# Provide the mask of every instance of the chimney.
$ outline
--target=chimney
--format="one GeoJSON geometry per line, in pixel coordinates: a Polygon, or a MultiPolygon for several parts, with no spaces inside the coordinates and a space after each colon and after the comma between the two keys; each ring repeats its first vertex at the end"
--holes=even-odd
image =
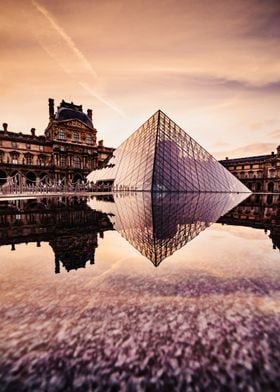
{"type": "Polygon", "coordinates": [[[49,105],[49,119],[53,119],[54,117],[54,99],[50,98],[49,99],[48,101],[49,105]]]}
{"type": "Polygon", "coordinates": [[[3,127],[5,134],[7,132],[8,128],[8,124],[7,123],[3,123],[3,127]]]}
{"type": "Polygon", "coordinates": [[[92,122],[92,110],[91,109],[87,109],[87,115],[90,119],[92,122]]]}
{"type": "Polygon", "coordinates": [[[99,140],[98,143],[98,147],[103,147],[103,140],[99,140]]]}
{"type": "Polygon", "coordinates": [[[35,128],[31,128],[31,133],[32,137],[35,137],[35,130],[36,132],[35,128]]]}
{"type": "Polygon", "coordinates": [[[273,157],[275,155],[274,151],[272,151],[271,154],[273,157]]]}
{"type": "Polygon", "coordinates": [[[228,158],[230,157],[225,157],[226,160],[230,159],[228,158]]]}

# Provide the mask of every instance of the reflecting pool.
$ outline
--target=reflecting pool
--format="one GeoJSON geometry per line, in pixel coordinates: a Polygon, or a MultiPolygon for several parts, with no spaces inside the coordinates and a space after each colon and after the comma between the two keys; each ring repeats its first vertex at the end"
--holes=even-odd
{"type": "Polygon", "coordinates": [[[105,391],[169,391],[173,390],[188,391],[275,391],[280,389],[280,202],[279,195],[253,195],[249,197],[239,194],[158,194],[139,193],[131,194],[82,197],[0,201],[0,300],[1,304],[0,351],[0,391],[105,391]]]}

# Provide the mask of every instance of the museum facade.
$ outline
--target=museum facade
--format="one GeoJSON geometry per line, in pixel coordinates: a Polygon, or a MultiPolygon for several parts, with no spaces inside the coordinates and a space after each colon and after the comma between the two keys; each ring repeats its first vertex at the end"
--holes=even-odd
{"type": "Polygon", "coordinates": [[[36,185],[40,183],[75,183],[84,181],[89,173],[94,169],[102,167],[112,156],[114,149],[103,146],[103,140],[97,141],[97,131],[93,124],[92,117],[92,110],[88,109],[86,113],[83,110],[82,105],[62,101],[55,112],[54,100],[49,98],[49,123],[43,135],[36,135],[36,130],[32,128],[30,134],[9,131],[7,122],[3,124],[3,130],[0,130],[0,186],[8,182],[36,185]]]}
{"type": "Polygon", "coordinates": [[[271,154],[256,156],[232,159],[226,158],[225,160],[221,160],[220,163],[226,168],[245,185],[254,192],[280,192],[280,144],[277,148],[276,153],[271,151],[271,154]]]}

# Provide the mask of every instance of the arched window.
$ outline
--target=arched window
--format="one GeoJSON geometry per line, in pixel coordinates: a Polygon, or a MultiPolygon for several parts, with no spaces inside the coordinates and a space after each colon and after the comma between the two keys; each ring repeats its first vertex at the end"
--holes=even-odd
{"type": "Polygon", "coordinates": [[[19,153],[14,151],[10,153],[11,157],[12,164],[17,164],[19,163],[18,159],[19,153]]]}
{"type": "Polygon", "coordinates": [[[41,166],[45,166],[46,164],[46,156],[42,155],[39,155],[38,158],[38,164],[41,166]]]}
{"type": "Polygon", "coordinates": [[[25,154],[25,163],[28,165],[32,165],[32,162],[33,158],[32,154],[25,154]]]}

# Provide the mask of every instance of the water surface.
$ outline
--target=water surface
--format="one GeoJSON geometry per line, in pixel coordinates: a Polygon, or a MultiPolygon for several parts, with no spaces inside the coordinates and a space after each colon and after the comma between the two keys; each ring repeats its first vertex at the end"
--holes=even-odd
{"type": "Polygon", "coordinates": [[[239,195],[220,198],[216,195],[169,196],[162,198],[139,195],[133,196],[94,198],[89,199],[73,198],[48,199],[8,202],[1,202],[0,223],[0,291],[1,313],[0,344],[0,389],[4,391],[39,390],[53,391],[90,390],[224,390],[246,390],[250,391],[279,390],[280,380],[279,338],[280,318],[279,198],[254,195],[233,209],[244,197],[239,195]]]}

